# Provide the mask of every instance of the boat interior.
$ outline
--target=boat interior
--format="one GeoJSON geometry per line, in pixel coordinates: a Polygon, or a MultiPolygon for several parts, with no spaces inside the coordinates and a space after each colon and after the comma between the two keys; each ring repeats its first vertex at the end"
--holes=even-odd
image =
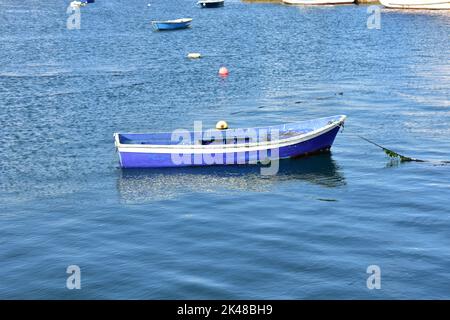
{"type": "Polygon", "coordinates": [[[255,142],[258,137],[262,141],[274,141],[286,139],[296,136],[300,136],[324,127],[332,123],[341,121],[342,116],[334,116],[323,118],[294,123],[273,126],[252,128],[243,129],[239,128],[235,129],[219,130],[214,129],[208,130],[202,132],[184,131],[185,135],[180,131],[174,133],[170,132],[148,133],[144,134],[140,133],[119,133],[118,136],[120,144],[131,145],[186,145],[237,144],[255,142]]]}

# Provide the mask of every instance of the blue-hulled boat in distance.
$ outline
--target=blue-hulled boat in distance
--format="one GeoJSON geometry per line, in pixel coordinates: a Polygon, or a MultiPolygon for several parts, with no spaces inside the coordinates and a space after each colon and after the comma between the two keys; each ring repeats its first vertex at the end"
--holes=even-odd
{"type": "Polygon", "coordinates": [[[330,149],[339,130],[347,116],[340,115],[295,123],[266,127],[242,129],[215,130],[217,129],[191,131],[183,130],[176,130],[172,132],[158,133],[114,133],[115,145],[119,155],[120,164],[121,168],[146,168],[221,165],[252,164],[265,163],[269,160],[275,160],[302,156],[330,149]]]}
{"type": "Polygon", "coordinates": [[[171,30],[184,29],[189,27],[192,21],[192,18],[183,18],[181,19],[170,20],[162,21],[153,21],[151,22],[154,29],[158,31],[167,30],[171,30]]]}
{"type": "Polygon", "coordinates": [[[223,7],[224,5],[224,0],[201,0],[196,3],[199,5],[203,8],[214,8],[223,7]]]}

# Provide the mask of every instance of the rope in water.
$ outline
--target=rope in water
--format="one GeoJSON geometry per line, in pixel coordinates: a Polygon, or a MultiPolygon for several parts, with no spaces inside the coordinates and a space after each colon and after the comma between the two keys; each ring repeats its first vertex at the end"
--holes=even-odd
{"type": "Polygon", "coordinates": [[[392,158],[396,158],[400,160],[400,162],[424,162],[438,164],[442,164],[440,165],[446,164],[450,164],[450,161],[429,160],[425,160],[414,158],[408,157],[400,154],[392,150],[382,146],[364,137],[361,136],[357,136],[360,138],[382,149],[386,154],[387,155],[392,158]]]}

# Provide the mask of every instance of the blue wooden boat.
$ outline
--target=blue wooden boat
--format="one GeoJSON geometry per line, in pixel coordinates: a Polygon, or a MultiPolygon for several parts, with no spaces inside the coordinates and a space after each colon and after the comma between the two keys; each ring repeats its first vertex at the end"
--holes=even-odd
{"type": "Polygon", "coordinates": [[[203,8],[214,8],[223,7],[224,5],[224,0],[201,0],[196,3],[199,5],[203,8]]]}
{"type": "Polygon", "coordinates": [[[172,20],[160,21],[152,21],[152,25],[155,30],[160,31],[165,30],[169,30],[184,29],[189,27],[192,20],[191,18],[183,18],[181,19],[172,20]]]}
{"type": "Polygon", "coordinates": [[[276,126],[244,129],[213,130],[199,131],[176,130],[173,132],[140,134],[136,133],[114,133],[115,144],[119,155],[121,168],[146,168],[221,165],[252,164],[274,160],[301,156],[330,149],[339,130],[347,116],[339,115],[295,123],[276,126]]]}

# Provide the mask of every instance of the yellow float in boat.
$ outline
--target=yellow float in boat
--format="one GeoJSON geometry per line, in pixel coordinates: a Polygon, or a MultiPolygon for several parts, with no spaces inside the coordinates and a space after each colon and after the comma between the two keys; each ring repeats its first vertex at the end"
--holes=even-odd
{"type": "Polygon", "coordinates": [[[201,54],[199,53],[189,53],[187,57],[191,59],[196,59],[201,58],[201,54]]]}
{"type": "Polygon", "coordinates": [[[216,125],[216,129],[219,130],[223,130],[228,129],[228,125],[226,121],[220,120],[222,121],[218,121],[216,125]]]}

